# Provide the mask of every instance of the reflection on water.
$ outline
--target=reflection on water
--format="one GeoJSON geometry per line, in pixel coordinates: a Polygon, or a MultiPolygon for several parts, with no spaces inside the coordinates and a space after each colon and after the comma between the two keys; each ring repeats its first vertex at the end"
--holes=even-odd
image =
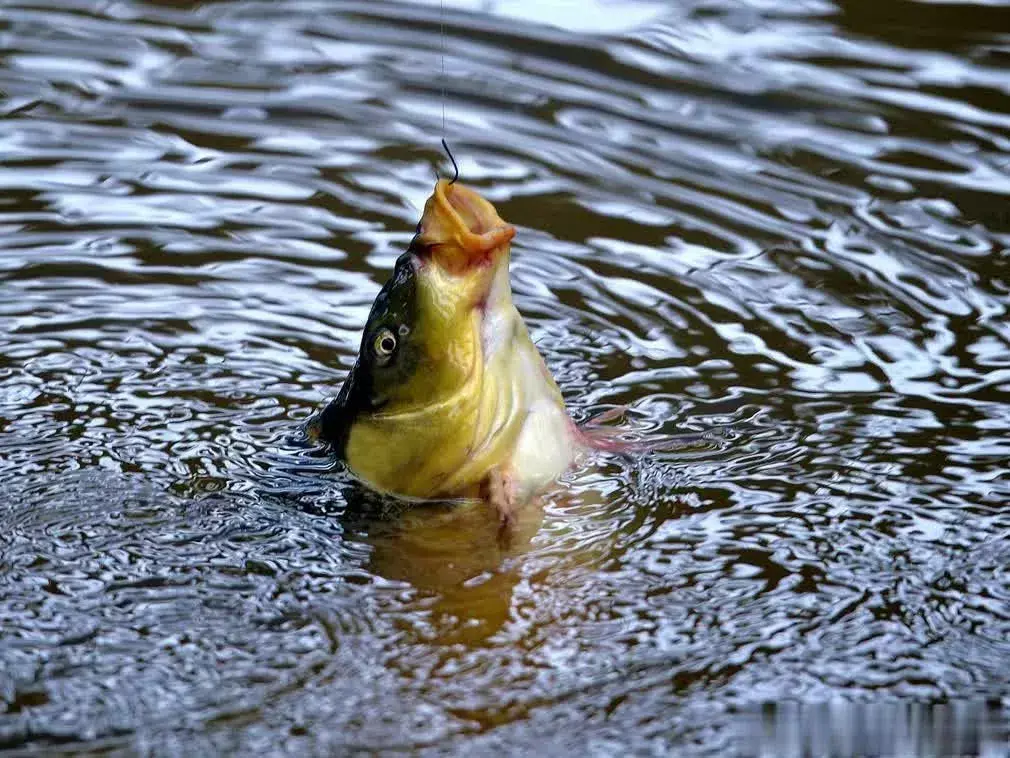
{"type": "Polygon", "coordinates": [[[859,736],[890,707],[918,752],[944,754],[949,744],[917,709],[944,708],[972,754],[1005,737],[1010,593],[1007,545],[1010,443],[1010,228],[1009,5],[978,2],[556,2],[425,2],[33,2],[4,5],[0,79],[0,747],[55,753],[253,754],[391,749],[727,754],[756,723],[780,756],[818,736],[808,725],[787,742],[768,724],[814,723],[818,707],[859,736]],[[360,491],[298,431],[349,369],[371,300],[410,237],[439,162],[444,123],[463,175],[519,227],[512,263],[517,303],[578,419],[625,404],[637,429],[692,441],[678,451],[598,460],[571,475],[504,545],[480,508],[402,510],[360,491]]]}
{"type": "Polygon", "coordinates": [[[366,540],[372,548],[368,569],[387,579],[409,583],[417,589],[431,593],[434,601],[429,607],[433,616],[448,623],[451,638],[478,641],[499,631],[508,620],[513,588],[521,578],[516,559],[529,551],[531,539],[542,522],[543,513],[537,506],[530,507],[518,518],[514,533],[507,535],[507,543],[500,538],[496,513],[485,507],[469,505],[455,508],[419,509],[398,518],[392,525],[382,524],[372,527],[377,533],[366,540]]]}

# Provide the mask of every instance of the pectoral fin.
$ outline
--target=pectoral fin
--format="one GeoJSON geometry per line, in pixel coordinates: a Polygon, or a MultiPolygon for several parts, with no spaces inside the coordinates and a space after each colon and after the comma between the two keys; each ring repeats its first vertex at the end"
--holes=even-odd
{"type": "Polygon", "coordinates": [[[521,505],[517,500],[514,484],[512,478],[506,470],[500,467],[491,470],[486,477],[482,485],[482,497],[497,514],[501,533],[506,533],[514,527],[518,510],[521,505]]]}

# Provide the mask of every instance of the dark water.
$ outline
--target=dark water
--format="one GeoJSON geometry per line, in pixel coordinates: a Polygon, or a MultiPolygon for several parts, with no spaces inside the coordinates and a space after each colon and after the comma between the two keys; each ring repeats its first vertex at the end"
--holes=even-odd
{"type": "MultiPolygon", "coordinates": [[[[14,753],[332,755],[355,749],[612,754],[757,752],[753,736],[783,720],[842,733],[836,754],[1000,754],[1010,702],[1010,350],[1010,5],[991,2],[812,1],[446,1],[444,80],[438,2],[109,2],[4,2],[0,11],[0,611],[0,745],[14,753]],[[374,294],[410,237],[441,157],[442,107],[463,176],[519,227],[512,272],[518,304],[578,418],[624,403],[640,430],[703,435],[704,444],[680,452],[602,461],[573,474],[509,547],[500,545],[476,513],[432,510],[379,521],[326,457],[299,438],[299,424],[340,385],[374,294]],[[847,744],[882,720],[891,748],[847,744]]],[[[802,754],[797,734],[764,755],[802,754]]]]}

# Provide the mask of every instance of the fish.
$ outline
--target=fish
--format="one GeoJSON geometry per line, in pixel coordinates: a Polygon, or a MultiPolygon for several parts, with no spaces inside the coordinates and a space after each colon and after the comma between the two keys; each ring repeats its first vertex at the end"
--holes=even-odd
{"type": "Polygon", "coordinates": [[[517,232],[477,190],[439,178],[426,202],[415,235],[374,300],[362,336],[357,357],[338,394],[308,423],[311,436],[328,444],[355,477],[375,491],[410,500],[483,500],[495,509],[503,527],[514,521],[517,510],[548,488],[591,447],[607,447],[611,438],[574,424],[561,393],[513,301],[509,273],[511,242],[517,232]]]}

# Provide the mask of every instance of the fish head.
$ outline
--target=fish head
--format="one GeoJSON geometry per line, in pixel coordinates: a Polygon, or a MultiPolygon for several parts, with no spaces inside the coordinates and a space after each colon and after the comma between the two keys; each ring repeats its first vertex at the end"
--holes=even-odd
{"type": "MultiPolygon", "coordinates": [[[[423,463],[422,458],[433,453],[424,447],[434,436],[451,437],[456,428],[464,436],[474,422],[465,415],[479,412],[473,405],[485,371],[484,323],[499,313],[514,311],[508,279],[509,244],[516,230],[501,219],[493,206],[475,191],[440,179],[427,201],[414,238],[375,299],[362,336],[356,362],[337,397],[310,426],[347,459],[348,442],[356,428],[384,429],[386,444],[398,447],[388,453],[391,468],[423,463]],[[445,412],[430,412],[443,405],[445,412]]],[[[391,482],[370,482],[380,489],[403,490],[391,482]]],[[[375,440],[363,431],[356,436],[372,445],[375,440]]],[[[348,460],[354,470],[371,468],[348,460]]],[[[363,441],[354,448],[367,447],[363,441]]]]}

